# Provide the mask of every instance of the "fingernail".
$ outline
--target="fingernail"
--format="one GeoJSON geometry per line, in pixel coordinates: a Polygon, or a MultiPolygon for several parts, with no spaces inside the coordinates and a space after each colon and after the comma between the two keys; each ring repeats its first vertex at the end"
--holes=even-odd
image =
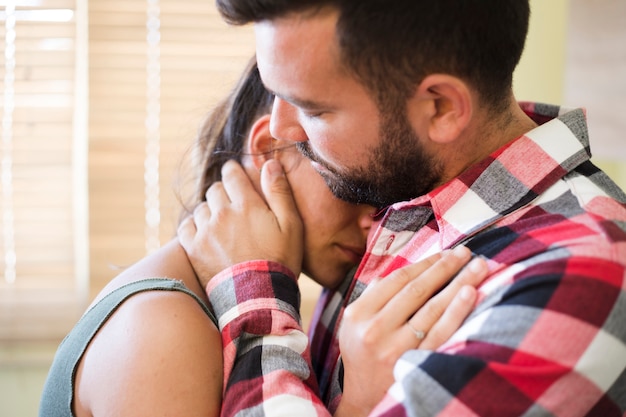
{"type": "Polygon", "coordinates": [[[458,258],[463,259],[467,258],[467,257],[469,253],[469,249],[464,246],[457,246],[457,247],[453,249],[452,254],[458,258]]]}
{"type": "Polygon", "coordinates": [[[471,299],[473,294],[472,287],[466,285],[461,288],[459,292],[459,296],[464,300],[469,300],[471,299]]]}
{"type": "Polygon", "coordinates": [[[477,257],[473,259],[472,259],[468,265],[469,270],[475,273],[478,273],[483,272],[486,266],[484,259],[480,258],[481,257],[477,257]]]}
{"type": "Polygon", "coordinates": [[[269,159],[264,165],[264,170],[267,170],[271,177],[274,178],[284,175],[284,172],[281,165],[278,161],[274,159],[269,159]]]}

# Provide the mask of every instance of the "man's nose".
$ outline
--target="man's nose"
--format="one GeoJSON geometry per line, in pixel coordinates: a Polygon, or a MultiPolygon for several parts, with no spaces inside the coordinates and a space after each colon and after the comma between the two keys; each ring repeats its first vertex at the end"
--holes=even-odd
{"type": "Polygon", "coordinates": [[[307,141],[309,139],[299,123],[297,116],[297,109],[289,103],[277,97],[274,100],[270,123],[270,132],[273,137],[278,139],[299,142],[307,141]]]}

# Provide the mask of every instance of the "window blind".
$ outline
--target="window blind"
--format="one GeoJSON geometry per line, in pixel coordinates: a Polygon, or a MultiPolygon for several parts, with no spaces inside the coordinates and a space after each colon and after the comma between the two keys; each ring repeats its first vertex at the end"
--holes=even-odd
{"type": "Polygon", "coordinates": [[[153,247],[148,240],[154,238],[154,232],[147,231],[150,218],[149,208],[154,206],[154,194],[158,193],[159,223],[150,225],[161,244],[173,237],[181,208],[178,196],[180,189],[184,195],[188,178],[181,164],[207,111],[231,89],[255,48],[251,28],[231,28],[224,23],[211,2],[203,0],[118,1],[92,0],[89,4],[90,35],[89,52],[90,106],[89,119],[90,145],[89,156],[90,246],[92,296],[121,269],[141,258],[153,247]],[[155,162],[149,155],[155,148],[158,167],[157,187],[149,187],[146,182],[154,181],[151,170],[155,162]],[[158,132],[151,131],[156,121],[148,116],[156,111],[158,132]],[[159,61],[154,63],[155,54],[159,61]]]}
{"type": "Polygon", "coordinates": [[[79,110],[86,105],[84,66],[86,51],[79,39],[86,37],[78,18],[86,2],[62,0],[5,1],[1,16],[0,38],[3,42],[3,53],[0,59],[2,138],[1,154],[0,209],[2,215],[0,253],[2,276],[0,283],[0,340],[16,340],[57,337],[70,320],[74,320],[85,305],[87,293],[86,230],[86,183],[80,180],[86,177],[86,132],[79,130],[84,127],[85,113],[79,110]]]}
{"type": "Polygon", "coordinates": [[[4,44],[0,64],[0,116],[4,126],[0,154],[2,160],[0,244],[0,341],[61,340],[96,293],[123,268],[174,236],[180,212],[179,190],[189,188],[181,164],[207,111],[231,89],[254,49],[251,28],[230,28],[220,19],[212,3],[205,0],[40,0],[8,2],[0,0],[0,39],[4,44]]]}

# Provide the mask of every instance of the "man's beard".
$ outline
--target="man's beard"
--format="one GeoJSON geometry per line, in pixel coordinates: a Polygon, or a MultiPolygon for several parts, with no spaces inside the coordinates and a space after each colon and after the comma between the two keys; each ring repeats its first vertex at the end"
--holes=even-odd
{"type": "Polygon", "coordinates": [[[388,115],[383,120],[379,134],[381,138],[380,145],[372,150],[367,167],[350,168],[350,172],[340,171],[330,167],[313,152],[309,142],[298,142],[297,147],[303,155],[325,168],[320,174],[336,197],[354,204],[368,204],[378,208],[384,208],[396,202],[410,200],[431,191],[441,179],[441,166],[425,152],[416,133],[403,115],[388,115]]]}

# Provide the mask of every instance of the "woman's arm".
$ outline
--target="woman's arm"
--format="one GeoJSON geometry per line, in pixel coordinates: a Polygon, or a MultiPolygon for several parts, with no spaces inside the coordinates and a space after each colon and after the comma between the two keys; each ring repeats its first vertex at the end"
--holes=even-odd
{"type": "MultiPolygon", "coordinates": [[[[76,377],[74,405],[78,417],[85,415],[100,416],[162,416],[171,415],[202,416],[219,415],[222,391],[222,351],[220,334],[215,325],[197,302],[188,294],[172,291],[147,291],[133,296],[124,302],[97,333],[87,349],[80,363],[76,377]]],[[[160,277],[182,280],[186,284],[193,284],[194,276],[185,253],[177,242],[173,241],[130,267],[113,280],[105,292],[129,282],[147,278],[160,277]]]]}

